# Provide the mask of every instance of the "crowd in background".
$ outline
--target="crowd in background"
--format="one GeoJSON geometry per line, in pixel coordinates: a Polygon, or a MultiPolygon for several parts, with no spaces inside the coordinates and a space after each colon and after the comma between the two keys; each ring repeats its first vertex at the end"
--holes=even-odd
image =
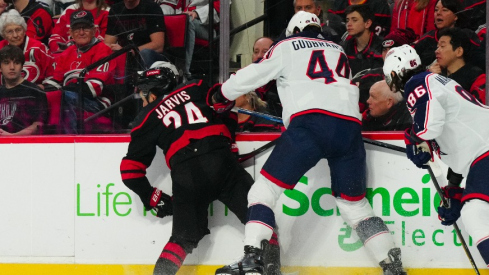
{"type": "MultiPolygon", "coordinates": [[[[2,88],[7,90],[18,85],[34,90],[31,101],[45,96],[48,110],[40,111],[35,108],[18,108],[18,97],[10,92],[0,93],[1,135],[26,135],[25,128],[37,125],[29,134],[56,133],[77,133],[77,121],[104,110],[119,100],[110,86],[126,82],[128,59],[126,55],[107,62],[87,73],[81,86],[77,81],[82,70],[89,65],[128,45],[135,45],[141,54],[135,58],[137,70],[143,70],[158,61],[169,61],[165,54],[168,43],[164,15],[184,14],[188,16],[184,61],[179,67],[181,80],[185,82],[197,77],[191,72],[195,40],[218,36],[217,27],[210,35],[207,27],[211,19],[216,25],[219,21],[220,1],[214,1],[214,15],[209,15],[208,1],[196,0],[125,0],[121,1],[89,0],[62,1],[40,0],[0,0],[0,59],[2,63],[2,88]],[[6,45],[18,47],[23,52],[23,58],[1,55],[12,54],[12,50],[1,52],[6,45]],[[82,93],[84,112],[76,111],[79,101],[78,93],[82,93]],[[22,81],[15,78],[16,66],[21,63],[22,81]],[[53,130],[52,123],[65,126],[53,130]],[[24,120],[17,117],[32,117],[34,121],[24,120]],[[25,86],[24,80],[36,84],[25,86]],[[24,114],[33,111],[42,115],[24,114]],[[10,77],[10,86],[6,82],[10,77]],[[12,70],[12,76],[7,75],[12,70]]],[[[345,74],[351,74],[352,80],[360,89],[359,110],[363,115],[363,131],[381,131],[404,130],[412,122],[401,93],[392,93],[385,83],[382,68],[386,53],[390,48],[407,44],[412,46],[421,57],[422,65],[428,70],[455,80],[476,99],[485,104],[485,1],[469,0],[323,0],[290,0],[278,2],[282,5],[293,5],[295,13],[302,10],[314,13],[322,20],[323,36],[342,46],[347,56],[345,74]]],[[[275,83],[270,83],[237,99],[237,107],[281,117],[281,106],[275,83]]],[[[265,119],[240,113],[238,119],[240,132],[282,131],[282,125],[265,119]]],[[[253,47],[253,62],[259,62],[273,43],[285,38],[285,31],[278,37],[258,37],[253,47]]],[[[117,127],[108,113],[92,120],[89,132],[114,132],[117,127]]],[[[45,104],[28,103],[39,108],[46,108],[45,104]]]]}

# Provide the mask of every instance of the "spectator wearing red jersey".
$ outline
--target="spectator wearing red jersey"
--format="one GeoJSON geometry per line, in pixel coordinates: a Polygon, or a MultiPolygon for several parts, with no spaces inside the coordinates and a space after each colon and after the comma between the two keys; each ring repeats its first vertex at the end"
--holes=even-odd
{"type": "Polygon", "coordinates": [[[46,46],[36,39],[26,36],[26,32],[27,26],[24,20],[17,11],[12,9],[0,15],[0,34],[5,40],[0,41],[0,48],[10,45],[17,46],[24,52],[25,62],[23,66],[23,74],[25,79],[36,84],[41,84],[45,78],[52,76],[53,71],[53,67],[52,65],[54,61],[46,46]]]}
{"type": "Polygon", "coordinates": [[[414,31],[418,38],[427,32],[435,29],[434,20],[434,11],[437,0],[400,0],[395,2],[392,14],[391,32],[397,29],[405,29],[410,28],[414,31]]]}
{"type": "Polygon", "coordinates": [[[70,17],[72,13],[79,10],[83,10],[91,12],[93,16],[96,30],[95,37],[100,40],[104,40],[105,33],[107,29],[108,16],[109,10],[105,0],[76,0],[74,4],[66,8],[55,25],[51,36],[49,39],[49,47],[52,53],[59,53],[66,49],[69,45],[73,43],[72,39],[69,34],[70,24],[70,17]]]}
{"type": "Polygon", "coordinates": [[[27,26],[26,34],[30,37],[40,41],[47,44],[50,35],[52,31],[53,25],[52,15],[46,9],[43,5],[34,0],[9,0],[13,2],[13,8],[19,12],[26,22],[27,26]]]}
{"type": "Polygon", "coordinates": [[[111,99],[104,89],[104,85],[113,83],[113,73],[115,69],[115,64],[113,60],[107,62],[90,71],[85,75],[84,82],[81,87],[77,85],[78,78],[80,73],[84,68],[105,57],[112,53],[111,49],[106,45],[95,37],[95,32],[94,19],[91,12],[82,10],[72,13],[70,20],[70,34],[73,38],[74,44],[70,46],[56,58],[56,66],[52,78],[44,81],[45,86],[45,90],[51,90],[62,89],[64,92],[63,98],[66,115],[70,124],[65,130],[66,133],[77,133],[78,129],[76,123],[78,101],[79,95],[76,91],[80,90],[83,96],[83,102],[84,110],[94,113],[102,110],[111,104],[111,99]]]}

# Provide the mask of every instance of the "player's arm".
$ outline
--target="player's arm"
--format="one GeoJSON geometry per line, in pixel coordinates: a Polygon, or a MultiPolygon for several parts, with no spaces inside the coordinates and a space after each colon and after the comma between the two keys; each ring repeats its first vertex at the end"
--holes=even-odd
{"type": "MultiPolygon", "coordinates": [[[[430,85],[431,89],[427,87],[430,87],[424,82],[424,78],[419,78],[414,80],[406,86],[406,92],[408,93],[406,101],[409,108],[413,114],[413,127],[411,128],[412,134],[421,140],[432,140],[438,137],[443,130],[445,122],[445,111],[440,102],[440,100],[444,100],[445,87],[435,80],[430,85]],[[434,89],[439,89],[439,91],[435,91],[434,89]]],[[[431,78],[435,75],[433,75],[428,78],[431,78]]]]}
{"type": "Polygon", "coordinates": [[[146,176],[146,170],[151,164],[157,151],[156,149],[157,137],[153,131],[143,124],[142,126],[132,131],[127,155],[121,160],[120,171],[122,180],[125,185],[139,196],[144,206],[146,211],[156,208],[158,213],[156,214],[160,217],[163,217],[172,213],[171,202],[171,197],[160,190],[152,186],[146,176]]]}
{"type": "Polygon", "coordinates": [[[163,51],[165,39],[164,38],[165,35],[164,32],[155,32],[151,34],[150,35],[151,42],[144,44],[138,47],[140,49],[138,50],[148,49],[153,50],[159,53],[162,53],[163,51]]]}
{"type": "Polygon", "coordinates": [[[290,56],[288,52],[286,54],[283,50],[282,44],[278,44],[269,50],[261,62],[257,63],[253,63],[239,70],[226,81],[222,86],[222,95],[229,100],[234,100],[240,96],[256,89],[266,84],[270,81],[279,77],[282,70],[287,64],[287,60],[290,60],[290,56]]]}

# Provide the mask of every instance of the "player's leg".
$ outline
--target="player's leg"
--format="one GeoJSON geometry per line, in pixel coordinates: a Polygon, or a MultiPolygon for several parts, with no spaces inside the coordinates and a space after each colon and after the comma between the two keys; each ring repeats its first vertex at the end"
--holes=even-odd
{"type": "Polygon", "coordinates": [[[173,166],[171,171],[173,196],[173,214],[172,235],[169,241],[164,248],[157,261],[154,270],[154,275],[175,275],[183,263],[187,255],[191,253],[193,249],[197,247],[199,241],[206,235],[210,233],[207,227],[207,210],[209,203],[215,199],[212,192],[212,187],[206,176],[206,169],[213,169],[208,167],[203,167],[201,164],[206,162],[206,156],[202,155],[190,159],[173,166]]]}
{"type": "Polygon", "coordinates": [[[344,122],[344,128],[340,132],[342,133],[341,138],[334,138],[335,141],[344,144],[334,144],[334,148],[343,148],[346,150],[338,157],[328,157],[328,163],[331,169],[332,191],[336,198],[337,205],[344,220],[355,229],[358,235],[365,247],[372,255],[383,269],[385,274],[405,274],[400,257],[400,249],[396,248],[392,237],[389,230],[380,217],[375,216],[374,212],[365,197],[366,187],[366,155],[360,131],[360,127],[352,122],[344,122]]]}
{"type": "MultiPolygon", "coordinates": [[[[222,175],[225,176],[225,181],[219,199],[222,202],[234,213],[243,224],[246,223],[248,204],[247,195],[253,183],[253,179],[249,173],[245,170],[232,154],[228,150],[223,158],[226,165],[223,168],[222,175]]],[[[274,229],[271,239],[261,244],[263,249],[263,260],[266,274],[271,275],[280,274],[281,263],[280,262],[280,249],[278,241],[278,237],[274,229]]]]}
{"type": "Polygon", "coordinates": [[[311,133],[301,127],[301,119],[293,119],[287,130],[282,134],[270,156],[264,166],[260,174],[248,193],[248,216],[245,228],[245,253],[244,257],[235,263],[217,270],[215,274],[239,274],[239,268],[250,274],[263,274],[263,261],[262,240],[269,240],[272,236],[275,225],[275,216],[273,209],[279,197],[283,192],[284,188],[291,189],[296,185],[301,176],[317,163],[321,158],[321,153],[317,150],[317,146],[311,139],[311,133]]]}
{"type": "Polygon", "coordinates": [[[466,182],[466,187],[462,198],[463,204],[464,202],[461,212],[461,216],[465,229],[475,241],[478,249],[487,266],[489,266],[489,186],[487,183],[487,172],[489,169],[489,156],[473,163],[469,171],[466,182]]]}

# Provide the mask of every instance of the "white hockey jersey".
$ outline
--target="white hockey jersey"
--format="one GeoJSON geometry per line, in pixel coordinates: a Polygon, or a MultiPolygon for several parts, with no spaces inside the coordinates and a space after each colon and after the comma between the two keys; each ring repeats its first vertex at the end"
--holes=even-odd
{"type": "Polygon", "coordinates": [[[254,63],[240,70],[222,85],[222,93],[227,99],[233,100],[240,96],[266,84],[271,80],[276,79],[278,92],[283,108],[282,116],[286,128],[290,122],[291,116],[299,115],[305,113],[318,112],[361,123],[358,103],[359,97],[359,90],[351,81],[351,72],[347,58],[342,48],[334,43],[315,36],[319,34],[307,33],[301,33],[278,42],[272,46],[259,63],[254,63]]]}
{"type": "Polygon", "coordinates": [[[456,82],[441,75],[425,72],[416,75],[407,82],[405,88],[406,103],[413,117],[413,130],[418,137],[424,140],[435,140],[440,147],[442,161],[448,165],[455,172],[467,176],[470,166],[476,158],[489,151],[489,107],[478,102],[470,93],[466,91],[456,82]]]}

